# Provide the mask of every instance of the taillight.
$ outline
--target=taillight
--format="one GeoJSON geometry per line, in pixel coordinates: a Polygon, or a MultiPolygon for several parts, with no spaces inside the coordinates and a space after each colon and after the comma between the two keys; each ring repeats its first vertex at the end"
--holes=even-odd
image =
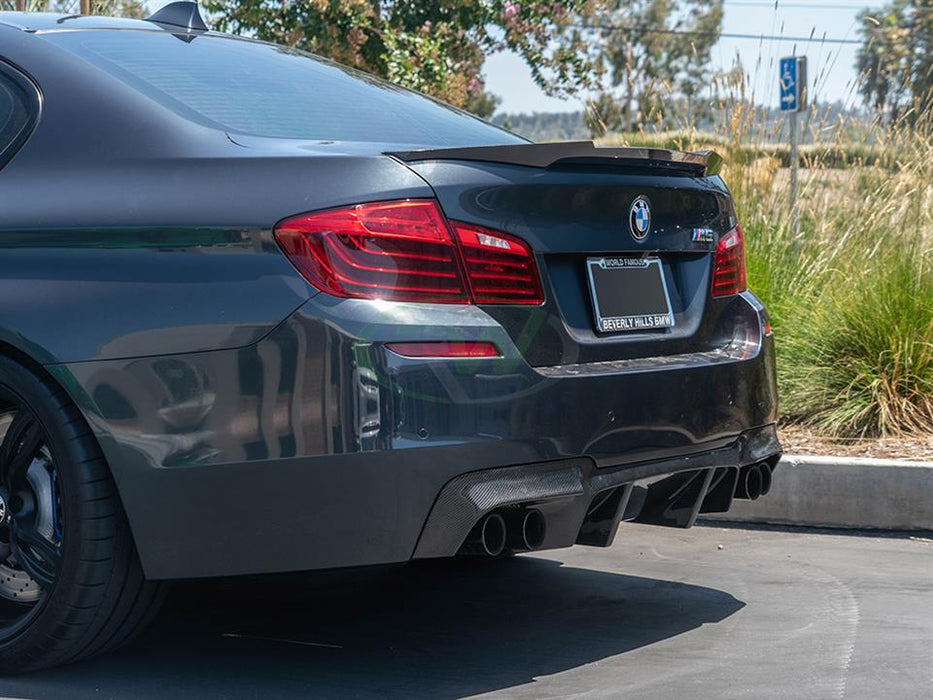
{"type": "Polygon", "coordinates": [[[433,201],[409,200],[405,201],[362,204],[303,215],[280,222],[275,231],[276,240],[301,273],[317,288],[337,297],[434,302],[469,303],[469,297],[460,272],[456,249],[441,214],[433,201]]]}
{"type": "Polygon", "coordinates": [[[399,201],[361,204],[302,215],[285,220],[275,227],[275,239],[294,265],[317,288],[336,297],[425,302],[539,304],[543,300],[533,255],[527,244],[506,234],[457,223],[448,224],[434,200],[405,200],[399,201]]]}
{"type": "Polygon", "coordinates": [[[459,244],[473,298],[478,304],[540,304],[543,300],[537,269],[531,249],[525,242],[497,231],[459,222],[450,222],[459,244]]]}
{"type": "Polygon", "coordinates": [[[713,297],[719,297],[737,294],[747,289],[743,233],[738,225],[721,237],[715,249],[711,292],[713,297]]]}

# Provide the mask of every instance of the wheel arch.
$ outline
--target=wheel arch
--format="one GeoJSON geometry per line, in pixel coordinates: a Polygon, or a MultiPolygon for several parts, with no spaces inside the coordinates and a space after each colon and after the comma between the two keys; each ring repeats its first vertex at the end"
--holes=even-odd
{"type": "Polygon", "coordinates": [[[93,401],[84,389],[75,379],[65,365],[56,363],[56,359],[47,349],[18,337],[19,343],[12,342],[7,332],[0,328],[0,356],[13,360],[28,370],[37,374],[61,388],[78,408],[85,420],[91,423],[88,419],[87,408],[93,405],[93,401]]]}
{"type": "MultiPolygon", "coordinates": [[[[101,438],[106,436],[102,435],[99,422],[92,419],[95,409],[93,400],[64,364],[45,364],[38,358],[49,357],[48,352],[37,346],[27,349],[7,341],[4,334],[0,333],[0,356],[13,361],[28,371],[32,372],[45,381],[61,389],[69,398],[90,428],[110,475],[114,482],[119,500],[124,504],[119,481],[111,463],[111,456],[105,448],[101,438]]],[[[132,524],[130,528],[132,535],[132,524]]]]}
{"type": "MultiPolygon", "coordinates": [[[[27,578],[43,573],[46,593],[0,634],[0,675],[29,671],[92,656],[122,644],[151,619],[162,600],[165,588],[146,581],[135,547],[135,536],[124,515],[123,499],[99,441],[69,389],[69,383],[56,376],[55,366],[46,367],[15,345],[0,340],[0,363],[3,367],[4,398],[26,415],[26,424],[40,427],[39,437],[27,438],[29,427],[17,434],[16,460],[29,443],[35,450],[45,441],[58,474],[56,482],[61,486],[62,534],[53,541],[29,522],[35,506],[12,511],[17,527],[9,526],[11,538],[25,543],[34,558],[36,544],[44,542],[38,560],[30,559],[37,568],[19,567],[27,578]],[[31,527],[28,540],[20,534],[31,527]],[[19,517],[25,512],[26,521],[19,523],[19,517]]],[[[14,592],[14,606],[26,600],[15,600],[23,585],[20,579],[14,592]]],[[[39,487],[28,476],[34,495],[39,487]]],[[[36,453],[24,453],[33,460],[36,453]]]]}

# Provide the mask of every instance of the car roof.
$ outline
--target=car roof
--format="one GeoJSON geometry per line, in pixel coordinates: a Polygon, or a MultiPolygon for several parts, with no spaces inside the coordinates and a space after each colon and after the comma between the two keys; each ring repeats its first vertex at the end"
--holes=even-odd
{"type": "Polygon", "coordinates": [[[10,26],[28,32],[39,32],[55,30],[94,29],[146,29],[153,30],[159,27],[145,20],[99,16],[86,16],[47,12],[0,12],[0,24],[10,26]]]}

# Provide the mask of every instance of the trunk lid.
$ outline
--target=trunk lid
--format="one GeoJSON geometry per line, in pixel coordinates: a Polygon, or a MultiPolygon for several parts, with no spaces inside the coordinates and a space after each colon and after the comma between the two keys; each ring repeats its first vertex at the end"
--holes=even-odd
{"type": "Polygon", "coordinates": [[[542,307],[487,306],[483,308],[507,328],[528,362],[537,367],[709,351],[729,341],[734,331],[725,312],[736,298],[715,299],[709,294],[713,252],[718,238],[736,225],[730,194],[716,172],[722,160],[713,153],[684,153],[654,149],[598,148],[589,143],[535,144],[391,153],[430,184],[448,218],[508,233],[523,239],[534,249],[547,299],[542,307]],[[673,318],[672,327],[609,332],[598,331],[588,262],[592,258],[659,258],[673,318]],[[641,197],[650,207],[650,228],[644,238],[636,238],[633,204],[641,197]]]}

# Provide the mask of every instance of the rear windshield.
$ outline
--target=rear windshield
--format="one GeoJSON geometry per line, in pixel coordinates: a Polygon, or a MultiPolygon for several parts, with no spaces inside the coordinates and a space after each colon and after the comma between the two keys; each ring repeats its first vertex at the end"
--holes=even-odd
{"type": "Polygon", "coordinates": [[[29,120],[29,113],[26,106],[26,99],[22,90],[5,76],[0,73],[0,165],[3,161],[4,151],[11,146],[29,120]]]}
{"type": "Polygon", "coordinates": [[[83,31],[45,34],[44,38],[77,54],[184,116],[233,132],[257,136],[307,140],[353,141],[440,146],[462,146],[521,143],[519,138],[482,121],[414,93],[300,51],[259,43],[217,36],[201,36],[187,42],[165,31],[83,31]]]}

